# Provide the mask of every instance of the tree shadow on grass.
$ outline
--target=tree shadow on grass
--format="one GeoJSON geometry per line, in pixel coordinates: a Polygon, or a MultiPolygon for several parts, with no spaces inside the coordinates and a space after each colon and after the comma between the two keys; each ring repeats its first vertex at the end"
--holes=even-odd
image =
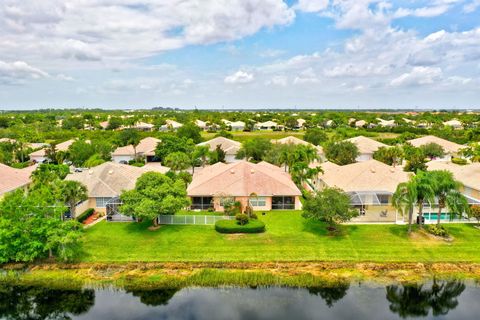
{"type": "Polygon", "coordinates": [[[355,230],[356,226],[352,226],[338,225],[334,231],[328,230],[328,226],[326,223],[313,220],[309,219],[305,219],[303,222],[303,227],[302,231],[313,234],[319,236],[328,237],[335,240],[340,240],[347,236],[350,231],[355,230]]]}
{"type": "MultiPolygon", "coordinates": [[[[385,226],[388,231],[388,233],[398,238],[405,239],[409,238],[408,237],[408,227],[406,224],[405,226],[401,225],[387,225],[389,226],[385,226]]],[[[416,232],[417,228],[418,229],[416,226],[412,226],[412,232],[416,232]]]]}

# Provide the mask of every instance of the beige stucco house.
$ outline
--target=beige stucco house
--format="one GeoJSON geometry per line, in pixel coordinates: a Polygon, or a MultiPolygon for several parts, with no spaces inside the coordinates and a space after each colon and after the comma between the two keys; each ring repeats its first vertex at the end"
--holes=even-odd
{"type": "Polygon", "coordinates": [[[359,136],[345,140],[351,142],[357,146],[359,153],[356,159],[357,162],[367,161],[373,159],[373,153],[382,147],[388,147],[387,145],[367,137],[363,136],[359,136]]]}
{"type": "Polygon", "coordinates": [[[239,161],[235,158],[242,145],[240,142],[223,137],[217,137],[210,140],[196,144],[199,146],[208,146],[210,151],[214,151],[219,144],[221,148],[225,153],[225,161],[228,163],[239,161]]]}
{"type": "MultiPolygon", "coordinates": [[[[150,162],[155,160],[155,151],[157,144],[161,142],[161,140],[153,137],[148,137],[141,140],[136,149],[137,158],[140,157],[144,157],[146,162],[150,162]]],[[[135,158],[135,151],[132,145],[126,145],[128,146],[118,147],[112,154],[112,161],[119,163],[127,163],[135,158]]]]}
{"type": "Polygon", "coordinates": [[[193,175],[193,179],[187,190],[188,195],[192,200],[192,209],[204,209],[212,208],[216,211],[224,211],[223,204],[226,199],[231,199],[235,201],[239,201],[242,205],[244,211],[249,201],[254,210],[297,210],[301,209],[301,204],[300,200],[301,192],[293,182],[289,174],[282,169],[269,163],[263,162],[256,164],[242,160],[238,162],[230,164],[220,163],[207,167],[193,175]]]}
{"type": "MultiPolygon", "coordinates": [[[[29,154],[30,160],[36,163],[43,163],[46,159],[47,161],[46,155],[46,151],[47,147],[46,147],[39,150],[33,152],[29,154]]],[[[69,149],[70,145],[71,145],[76,141],[73,139],[62,142],[56,145],[56,150],[65,152],[69,149]]]]}

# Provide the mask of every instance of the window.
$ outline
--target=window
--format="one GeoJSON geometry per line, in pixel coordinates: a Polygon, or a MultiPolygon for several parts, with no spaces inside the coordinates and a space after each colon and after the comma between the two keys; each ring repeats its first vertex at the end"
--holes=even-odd
{"type": "Polygon", "coordinates": [[[250,205],[253,207],[262,207],[266,206],[266,198],[264,197],[252,197],[250,200],[250,205]]]}
{"type": "Polygon", "coordinates": [[[211,197],[192,197],[192,203],[191,208],[193,209],[197,209],[204,210],[210,208],[214,207],[213,206],[212,201],[213,203],[213,198],[211,197]]]}
{"type": "Polygon", "coordinates": [[[388,204],[389,202],[390,195],[388,194],[377,194],[378,199],[381,205],[382,204],[388,204]]]}
{"type": "Polygon", "coordinates": [[[113,198],[109,197],[99,197],[95,198],[96,202],[96,206],[98,208],[106,208],[106,204],[113,198]]]}
{"type": "Polygon", "coordinates": [[[272,197],[272,209],[275,210],[290,210],[295,209],[295,197],[291,196],[274,196],[276,197],[272,197]]]}

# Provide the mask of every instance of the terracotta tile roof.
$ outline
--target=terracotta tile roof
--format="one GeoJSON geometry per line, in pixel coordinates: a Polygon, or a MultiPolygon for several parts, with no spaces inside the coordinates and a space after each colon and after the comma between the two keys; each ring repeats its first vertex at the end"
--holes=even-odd
{"type": "MultiPolygon", "coordinates": [[[[151,156],[155,155],[155,151],[157,144],[162,140],[152,137],[148,137],[143,139],[142,139],[136,149],[137,155],[142,156],[151,156]]],[[[112,156],[134,156],[134,148],[130,145],[125,146],[117,148],[112,154],[112,156]]]]}
{"type": "Polygon", "coordinates": [[[271,164],[263,162],[256,164],[245,161],[240,161],[235,163],[229,164],[219,163],[205,168],[199,172],[194,174],[192,182],[188,187],[187,190],[189,196],[208,196],[218,194],[224,194],[234,196],[249,196],[252,192],[260,196],[286,195],[293,196],[301,195],[300,191],[292,181],[289,174],[282,169],[271,164]]]}
{"type": "Polygon", "coordinates": [[[138,167],[111,162],[107,162],[83,172],[70,174],[64,179],[67,180],[77,181],[83,184],[88,188],[88,197],[114,197],[120,195],[123,190],[130,190],[134,188],[137,179],[143,174],[147,172],[154,171],[164,173],[164,169],[157,169],[153,167],[138,167]]]}
{"type": "Polygon", "coordinates": [[[322,163],[321,167],[325,173],[319,175],[319,179],[323,181],[327,185],[331,187],[338,187],[346,192],[361,191],[385,191],[393,193],[396,189],[399,183],[408,181],[410,173],[404,172],[402,167],[392,167],[376,160],[367,160],[369,161],[360,162],[342,166],[329,162],[322,163]]]}
{"type": "Polygon", "coordinates": [[[432,161],[427,163],[428,170],[446,170],[450,171],[454,175],[455,179],[459,181],[464,185],[468,187],[472,188],[476,190],[480,190],[480,163],[474,163],[466,165],[458,165],[450,162],[438,161],[432,161]]]}
{"type": "Polygon", "coordinates": [[[16,169],[0,163],[0,196],[6,193],[25,186],[31,182],[31,177],[30,179],[31,174],[38,166],[32,166],[22,169],[16,169]]]}
{"type": "Polygon", "coordinates": [[[415,139],[407,141],[413,145],[413,146],[418,147],[431,143],[435,143],[443,147],[444,150],[448,153],[456,153],[461,149],[466,147],[464,146],[447,140],[431,135],[426,136],[415,139]]]}
{"type": "Polygon", "coordinates": [[[241,143],[224,137],[217,137],[210,140],[197,144],[199,146],[203,146],[208,145],[211,152],[215,150],[217,145],[221,145],[222,150],[228,155],[236,155],[238,151],[241,147],[241,143]]]}
{"type": "Polygon", "coordinates": [[[350,141],[356,145],[358,149],[360,154],[372,154],[376,151],[381,147],[388,147],[387,145],[379,142],[370,138],[363,136],[357,136],[357,137],[346,139],[346,141],[350,141]]]}

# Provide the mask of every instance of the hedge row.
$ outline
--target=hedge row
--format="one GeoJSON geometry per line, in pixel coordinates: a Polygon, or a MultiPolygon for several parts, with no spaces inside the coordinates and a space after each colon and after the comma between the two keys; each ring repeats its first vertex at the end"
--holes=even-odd
{"type": "Polygon", "coordinates": [[[265,231],[265,225],[262,221],[256,220],[250,220],[247,224],[243,225],[239,225],[236,220],[220,220],[215,223],[215,230],[220,233],[261,233],[265,231]]]}
{"type": "Polygon", "coordinates": [[[89,217],[94,213],[94,209],[92,208],[90,208],[86,210],[76,218],[78,222],[82,223],[89,217]]]}

